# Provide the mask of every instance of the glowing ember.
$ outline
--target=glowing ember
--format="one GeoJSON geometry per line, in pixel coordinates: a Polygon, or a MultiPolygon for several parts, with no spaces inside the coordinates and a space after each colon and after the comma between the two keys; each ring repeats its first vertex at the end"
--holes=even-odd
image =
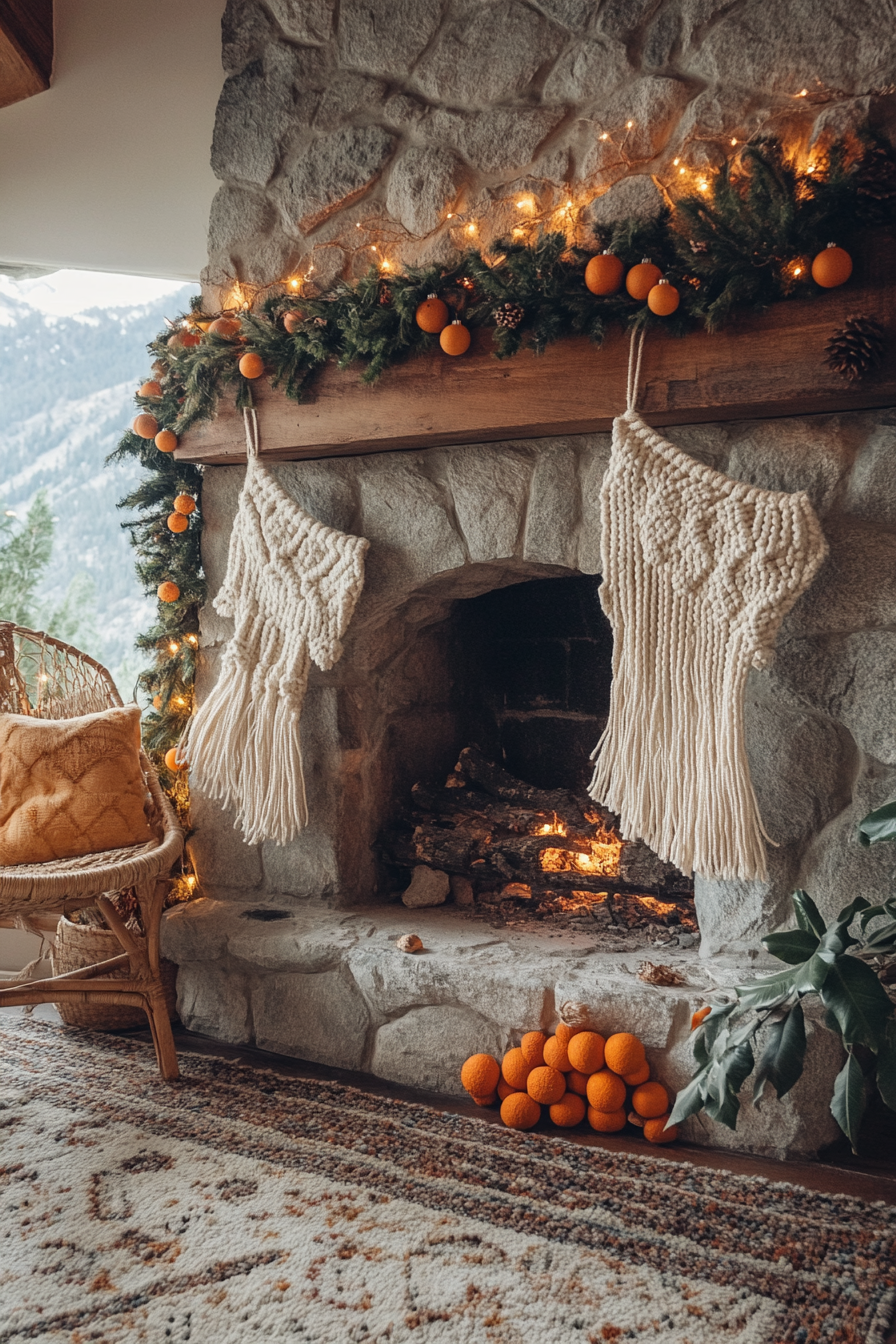
{"type": "MultiPolygon", "coordinates": [[[[557,848],[548,848],[542,851],[539,859],[543,872],[577,872],[591,876],[616,877],[619,872],[619,862],[623,843],[612,830],[606,830],[598,816],[593,820],[599,827],[597,835],[583,838],[583,843],[589,846],[588,852],[575,852],[557,848]]],[[[554,834],[566,836],[569,830],[560,823],[540,828],[537,834],[554,834]]]]}
{"type": "Polygon", "coordinates": [[[666,916],[679,908],[676,904],[663,902],[653,897],[646,895],[640,895],[636,897],[640,904],[653,913],[660,916],[666,916]]]}
{"type": "Polygon", "coordinates": [[[569,912],[586,909],[592,906],[599,905],[608,899],[609,892],[590,892],[578,890],[572,890],[569,894],[556,897],[556,908],[565,912],[569,912]]]}

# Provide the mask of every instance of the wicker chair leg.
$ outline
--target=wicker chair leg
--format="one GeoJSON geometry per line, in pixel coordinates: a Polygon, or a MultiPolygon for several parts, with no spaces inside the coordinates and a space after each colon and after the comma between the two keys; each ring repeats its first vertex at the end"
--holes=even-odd
{"type": "Polygon", "coordinates": [[[170,1021],[161,982],[160,955],[160,926],[164,903],[169,887],[168,878],[163,877],[135,888],[145,934],[145,949],[152,986],[145,998],[145,1006],[161,1075],[166,1081],[179,1078],[178,1063],[170,1021]]]}
{"type": "Polygon", "coordinates": [[[144,1006],[148,1019],[160,1073],[164,1081],[174,1081],[180,1077],[176,1050],[165,998],[160,986],[156,985],[144,997],[144,1006]]]}

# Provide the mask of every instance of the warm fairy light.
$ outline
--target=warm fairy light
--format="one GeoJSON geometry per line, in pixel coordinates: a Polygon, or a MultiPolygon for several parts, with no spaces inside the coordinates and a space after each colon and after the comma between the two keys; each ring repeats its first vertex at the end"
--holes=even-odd
{"type": "Polygon", "coordinates": [[[179,649],[180,645],[175,641],[171,641],[168,646],[169,651],[172,655],[176,653],[179,649]]]}
{"type": "Polygon", "coordinates": [[[677,157],[673,159],[673,166],[678,166],[680,163],[680,158],[677,157]]]}
{"type": "Polygon", "coordinates": [[[451,219],[454,218],[454,212],[448,212],[447,217],[447,219],[451,219]]]}
{"type": "Polygon", "coordinates": [[[799,277],[802,273],[802,266],[796,266],[793,270],[794,277],[799,277]]]}
{"type": "Polygon", "coordinates": [[[705,180],[701,180],[698,184],[700,192],[704,192],[708,190],[708,184],[705,180]]]}
{"type": "Polygon", "coordinates": [[[297,278],[292,278],[290,281],[290,286],[293,290],[297,290],[299,288],[300,282],[297,278]]]}
{"type": "Polygon", "coordinates": [[[466,231],[468,235],[473,235],[476,231],[476,225],[472,223],[466,227],[466,231]]]}
{"type": "Polygon", "coordinates": [[[686,171],[685,167],[681,167],[680,169],[679,167],[679,175],[685,175],[686,171]]]}
{"type": "Polygon", "coordinates": [[[795,96],[800,97],[805,97],[808,95],[808,91],[805,87],[795,96]]]}
{"type": "Polygon", "coordinates": [[[731,138],[730,142],[732,146],[736,146],[738,142],[736,138],[731,138]]]}
{"type": "Polygon", "coordinates": [[[387,260],[383,260],[380,265],[380,269],[383,271],[387,271],[391,269],[391,263],[387,260]]]}
{"type": "Polygon", "coordinates": [[[194,647],[198,647],[198,637],[194,634],[190,633],[185,636],[185,640],[194,647]]]}
{"type": "Polygon", "coordinates": [[[634,120],[630,120],[626,122],[626,128],[628,129],[632,129],[634,125],[634,120]]]}
{"type": "Polygon", "coordinates": [[[44,673],[41,673],[38,678],[39,681],[43,683],[48,682],[49,678],[48,674],[44,673]]]}
{"type": "Polygon", "coordinates": [[[178,706],[185,706],[188,702],[182,697],[173,697],[173,703],[178,706]]]}
{"type": "Polygon", "coordinates": [[[535,208],[535,202],[532,197],[523,197],[517,203],[517,208],[520,209],[531,210],[535,208]]]}
{"type": "Polygon", "coordinates": [[[375,252],[377,251],[377,247],[375,244],[371,244],[369,249],[375,252]]]}
{"type": "Polygon", "coordinates": [[[512,235],[515,239],[524,236],[525,230],[518,226],[512,229],[512,235]]]}
{"type": "Polygon", "coordinates": [[[599,136],[601,141],[605,141],[609,140],[609,134],[605,132],[599,136]]]}
{"type": "Polygon", "coordinates": [[[195,887],[197,880],[196,876],[193,874],[187,874],[184,879],[191,892],[195,887]]]}
{"type": "Polygon", "coordinates": [[[806,171],[808,175],[814,173],[816,165],[813,162],[807,165],[806,171]]]}
{"type": "Polygon", "coordinates": [[[363,227],[362,226],[361,222],[357,222],[355,227],[357,228],[355,229],[360,229],[363,227]]]}

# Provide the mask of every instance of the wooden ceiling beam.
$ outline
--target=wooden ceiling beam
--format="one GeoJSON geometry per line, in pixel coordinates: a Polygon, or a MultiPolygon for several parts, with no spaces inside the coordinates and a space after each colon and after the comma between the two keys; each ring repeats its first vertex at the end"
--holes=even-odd
{"type": "Polygon", "coordinates": [[[54,49],[52,0],[0,0],[0,108],[8,106],[50,88],[54,49]]]}

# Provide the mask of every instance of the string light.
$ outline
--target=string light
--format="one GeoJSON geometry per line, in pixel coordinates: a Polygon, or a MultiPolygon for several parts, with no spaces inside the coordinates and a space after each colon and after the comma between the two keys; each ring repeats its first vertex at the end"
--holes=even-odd
{"type": "Polygon", "coordinates": [[[601,141],[608,141],[610,137],[608,133],[604,132],[599,137],[601,141]]]}
{"type": "Polygon", "coordinates": [[[290,287],[294,290],[298,290],[300,282],[297,278],[292,278],[290,281],[290,287]]]}
{"type": "Polygon", "coordinates": [[[198,647],[198,637],[194,634],[190,633],[185,636],[185,640],[194,647],[198,647]]]}
{"type": "Polygon", "coordinates": [[[679,175],[685,175],[686,171],[685,167],[680,167],[679,170],[679,175]]]}
{"type": "Polygon", "coordinates": [[[808,96],[808,89],[804,88],[795,96],[800,98],[808,96]]]}
{"type": "Polygon", "coordinates": [[[736,138],[731,138],[730,142],[732,146],[736,146],[738,142],[736,138]]]}
{"type": "Polygon", "coordinates": [[[626,122],[626,128],[628,129],[632,129],[634,125],[634,120],[630,120],[626,122]]]}
{"type": "Polygon", "coordinates": [[[180,646],[178,643],[172,640],[168,645],[169,651],[172,655],[176,653],[179,650],[180,646]]]}
{"type": "Polygon", "coordinates": [[[681,158],[677,157],[673,160],[673,166],[678,166],[680,163],[680,159],[681,158]]]}
{"type": "Polygon", "coordinates": [[[476,231],[476,225],[472,223],[466,227],[466,231],[468,235],[473,235],[476,231]]]}

